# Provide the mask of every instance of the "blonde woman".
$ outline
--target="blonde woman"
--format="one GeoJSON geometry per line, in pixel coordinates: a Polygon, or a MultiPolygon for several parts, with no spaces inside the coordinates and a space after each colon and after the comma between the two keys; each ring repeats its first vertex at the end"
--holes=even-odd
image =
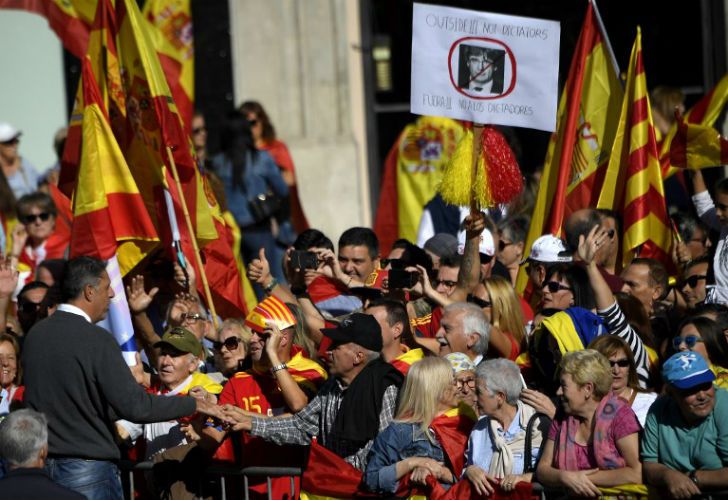
{"type": "Polygon", "coordinates": [[[443,358],[432,357],[421,360],[412,365],[408,373],[402,390],[399,408],[395,419],[375,440],[369,453],[366,470],[363,479],[368,489],[377,493],[390,494],[396,491],[399,480],[410,473],[412,481],[424,484],[425,478],[432,473],[441,484],[453,484],[456,479],[452,471],[445,466],[445,453],[430,426],[434,419],[457,405],[453,373],[450,363],[443,358]]]}
{"type": "Polygon", "coordinates": [[[492,332],[489,347],[489,357],[503,357],[514,361],[520,353],[525,335],[525,321],[519,301],[511,283],[501,276],[494,276],[484,281],[485,291],[481,305],[486,316],[494,327],[503,334],[495,336],[492,332]]]}
{"type": "Polygon", "coordinates": [[[560,386],[557,393],[561,400],[563,412],[558,412],[551,426],[537,470],[539,481],[547,487],[566,488],[570,495],[592,497],[601,495],[599,487],[612,487],[625,484],[642,482],[642,472],[639,457],[639,432],[641,428],[636,416],[628,402],[612,393],[612,375],[607,358],[593,349],[586,350],[565,353],[560,364],[560,386]]]}

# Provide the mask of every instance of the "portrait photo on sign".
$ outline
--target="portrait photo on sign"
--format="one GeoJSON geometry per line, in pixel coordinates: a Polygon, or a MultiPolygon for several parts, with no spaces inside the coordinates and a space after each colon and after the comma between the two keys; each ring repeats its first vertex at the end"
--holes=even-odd
{"type": "Polygon", "coordinates": [[[466,95],[481,96],[503,94],[505,66],[505,50],[462,43],[458,48],[458,86],[466,95]]]}

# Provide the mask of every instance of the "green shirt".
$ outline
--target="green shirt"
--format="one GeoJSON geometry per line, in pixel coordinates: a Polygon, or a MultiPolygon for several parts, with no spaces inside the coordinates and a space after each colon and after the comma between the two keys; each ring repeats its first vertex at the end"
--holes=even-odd
{"type": "Polygon", "coordinates": [[[659,462],[670,468],[683,472],[702,469],[709,470],[719,469],[728,465],[728,391],[715,387],[715,408],[700,424],[689,426],[684,420],[677,404],[670,396],[666,395],[657,399],[650,409],[646,419],[642,445],[642,459],[647,462],[659,462]]]}

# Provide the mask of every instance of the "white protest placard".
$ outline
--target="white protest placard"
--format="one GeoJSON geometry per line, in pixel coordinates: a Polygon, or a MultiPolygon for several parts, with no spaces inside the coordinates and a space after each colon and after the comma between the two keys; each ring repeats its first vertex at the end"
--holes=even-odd
{"type": "Polygon", "coordinates": [[[556,125],[559,55],[560,24],[554,21],[473,11],[462,9],[414,3],[412,50],[411,112],[415,114],[449,117],[484,124],[497,124],[553,131],[556,125]]]}

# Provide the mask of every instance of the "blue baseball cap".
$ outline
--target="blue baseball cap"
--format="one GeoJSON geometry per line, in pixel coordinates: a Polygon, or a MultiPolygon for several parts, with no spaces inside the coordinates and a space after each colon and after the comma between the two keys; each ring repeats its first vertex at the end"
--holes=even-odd
{"type": "Polygon", "coordinates": [[[701,355],[694,352],[689,351],[687,352],[680,352],[673,355],[664,363],[662,370],[662,375],[665,382],[679,389],[688,389],[707,382],[711,382],[715,380],[715,376],[705,360],[701,355]]]}

